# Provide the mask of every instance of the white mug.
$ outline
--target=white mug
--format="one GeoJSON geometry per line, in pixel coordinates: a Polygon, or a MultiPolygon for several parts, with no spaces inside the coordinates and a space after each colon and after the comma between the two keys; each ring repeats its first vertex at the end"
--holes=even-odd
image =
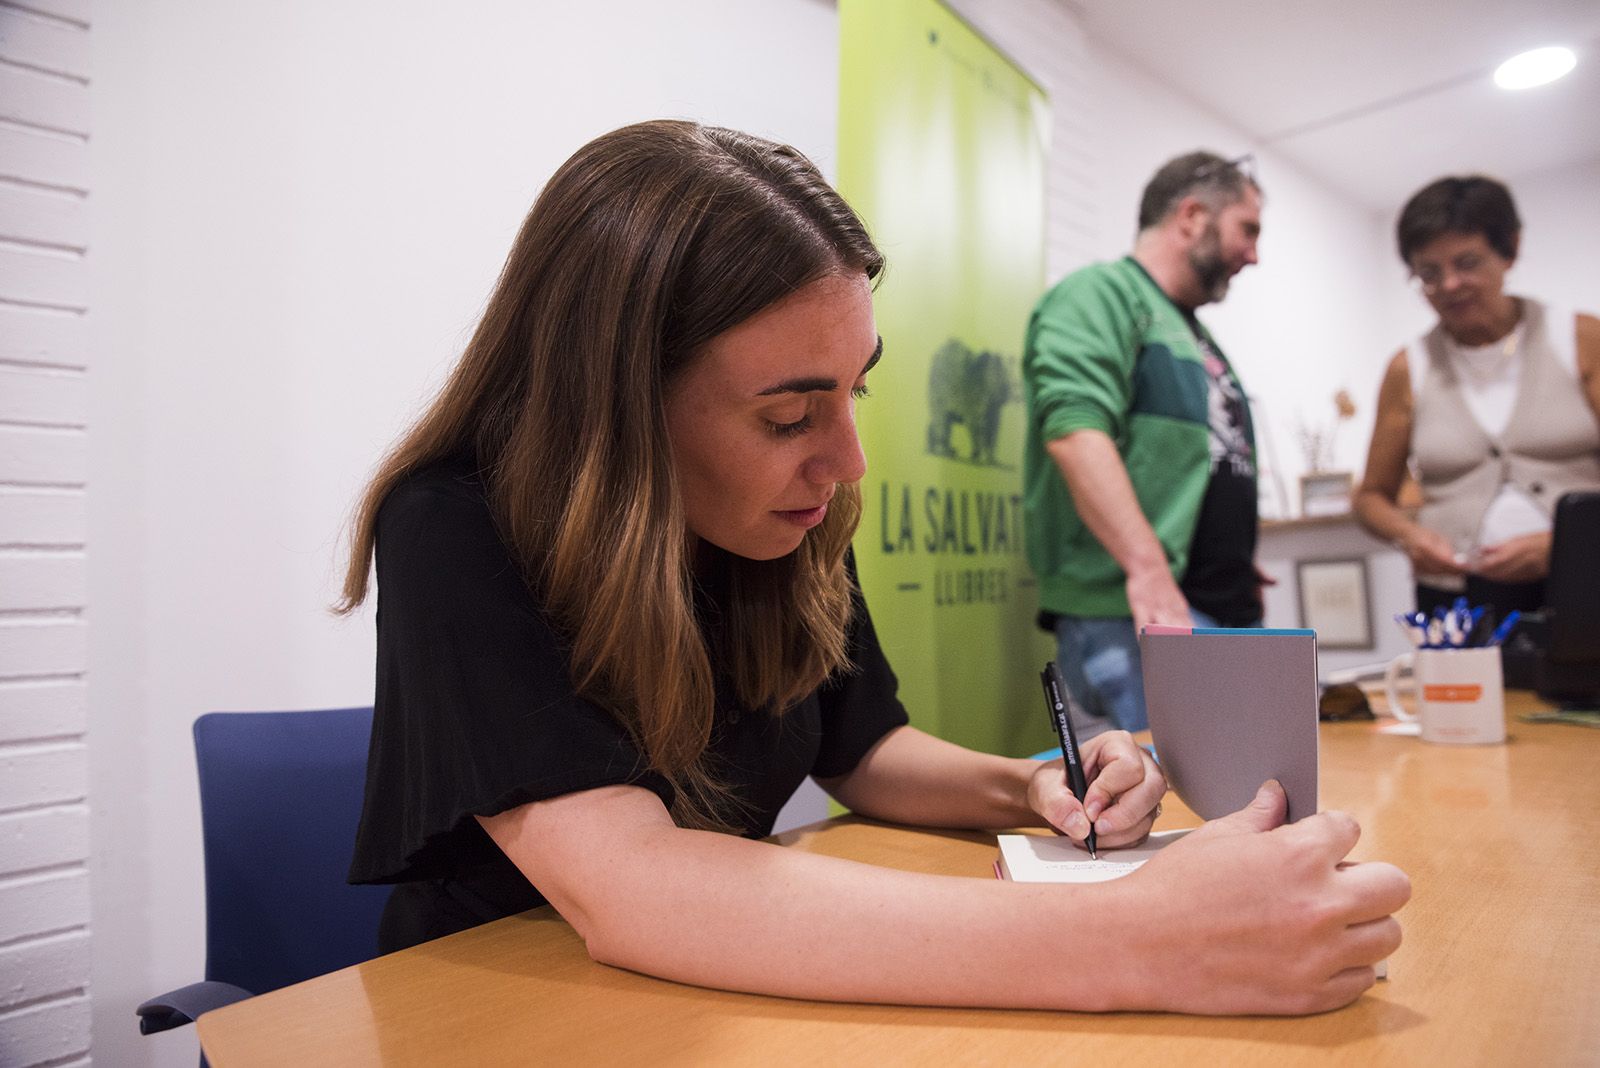
{"type": "Polygon", "coordinates": [[[1423,741],[1460,744],[1496,744],[1505,741],[1504,691],[1499,647],[1425,648],[1393,659],[1385,673],[1385,685],[1391,713],[1402,722],[1419,724],[1423,741]],[[1399,697],[1399,675],[1411,667],[1419,714],[1408,713],[1399,697]]]}

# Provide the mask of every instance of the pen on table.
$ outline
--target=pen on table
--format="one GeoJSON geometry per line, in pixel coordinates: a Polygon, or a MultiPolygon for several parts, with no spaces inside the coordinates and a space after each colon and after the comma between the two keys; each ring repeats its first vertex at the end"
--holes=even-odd
{"type": "MultiPolygon", "coordinates": [[[[1085,797],[1087,786],[1076,738],[1065,701],[1065,689],[1055,662],[1051,661],[1046,664],[1041,676],[1047,707],[1060,740],[1068,784],[1075,798],[1081,803],[1085,797]]],[[[1096,837],[1091,819],[1084,843],[1091,857],[1097,860],[1096,837]]]]}

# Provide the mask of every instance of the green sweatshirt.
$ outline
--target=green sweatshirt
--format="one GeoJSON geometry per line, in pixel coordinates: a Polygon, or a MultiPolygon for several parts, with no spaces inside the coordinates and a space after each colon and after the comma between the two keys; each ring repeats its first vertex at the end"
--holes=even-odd
{"type": "Polygon", "coordinates": [[[1209,479],[1208,379],[1201,352],[1182,313],[1130,256],[1117,261],[1088,266],[1066,277],[1040,299],[1030,320],[1023,357],[1023,381],[1028,420],[1024,462],[1024,523],[1028,560],[1040,583],[1040,608],[1053,613],[1105,618],[1130,616],[1123,570],[1080,519],[1060,471],[1045,449],[1047,443],[1080,429],[1102,430],[1115,442],[1143,512],[1164,549],[1175,579],[1181,581],[1209,479]]]}

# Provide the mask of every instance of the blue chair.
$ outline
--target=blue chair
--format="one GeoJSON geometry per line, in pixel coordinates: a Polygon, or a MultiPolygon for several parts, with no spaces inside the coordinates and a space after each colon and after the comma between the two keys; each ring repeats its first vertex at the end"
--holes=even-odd
{"type": "Polygon", "coordinates": [[[362,804],[372,711],[371,707],[305,712],[209,713],[194,723],[203,834],[207,917],[205,979],[148,1001],[137,1008],[141,1033],[150,1034],[189,1023],[206,1011],[376,957],[378,924],[390,887],[348,886],[345,881],[362,804]]]}

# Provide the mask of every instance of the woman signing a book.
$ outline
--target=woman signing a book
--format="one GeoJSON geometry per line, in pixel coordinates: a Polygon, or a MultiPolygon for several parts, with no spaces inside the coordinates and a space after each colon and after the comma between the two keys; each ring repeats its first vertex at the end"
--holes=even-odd
{"type": "Polygon", "coordinates": [[[1410,894],[1406,876],[1387,864],[1341,864],[1360,833],[1350,817],[1323,813],[1284,827],[1282,790],[1268,783],[1249,808],[1198,830],[1125,879],[1087,886],[1036,885],[907,873],[763,844],[778,811],[808,774],[850,810],[877,819],[948,828],[1052,826],[1081,841],[1093,824],[1102,850],[1143,840],[1166,785],[1152,760],[1121,731],[1084,743],[1089,789],[1081,804],[1066,787],[1061,765],[975,753],[911,728],[854,575],[850,552],[865,465],[853,413],[882,350],[870,295],[884,262],[858,218],[798,151],[748,135],[682,122],[646,122],[597,138],[558,169],[524,222],[476,333],[438,398],[383,462],[357,511],[343,607],[363,602],[375,562],[378,605],[377,691],[366,800],[350,879],[396,886],[379,937],[390,951],[550,902],[575,929],[597,961],[688,983],[801,998],[952,1005],[1277,1014],[1325,1010],[1354,1000],[1401,939],[1393,914],[1410,894]]]}

